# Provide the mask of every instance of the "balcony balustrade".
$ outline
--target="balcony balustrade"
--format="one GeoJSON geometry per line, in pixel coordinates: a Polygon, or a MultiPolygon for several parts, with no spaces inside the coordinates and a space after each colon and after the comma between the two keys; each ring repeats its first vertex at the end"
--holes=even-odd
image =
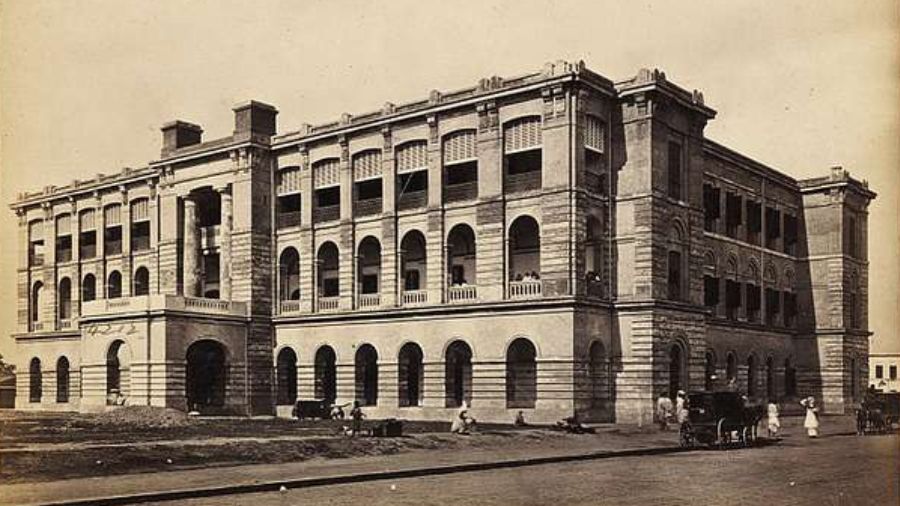
{"type": "Polygon", "coordinates": [[[42,331],[43,329],[43,323],[41,322],[32,322],[31,325],[31,331],[36,332],[42,331]]]}
{"type": "Polygon", "coordinates": [[[414,192],[405,192],[398,197],[397,206],[398,210],[407,210],[425,207],[427,203],[427,191],[416,191],[414,192]]]}
{"type": "Polygon", "coordinates": [[[334,297],[320,297],[318,300],[318,310],[322,312],[335,311],[340,308],[340,299],[339,295],[334,297]]]}
{"type": "Polygon", "coordinates": [[[530,280],[526,281],[511,281],[509,284],[509,299],[528,299],[541,297],[542,291],[542,282],[539,280],[530,280]]]}
{"type": "Polygon", "coordinates": [[[447,289],[447,300],[451,303],[460,303],[471,302],[477,300],[477,287],[474,285],[460,285],[456,286],[452,286],[447,289]]]}
{"type": "Polygon", "coordinates": [[[340,216],[340,205],[333,205],[331,206],[316,207],[313,212],[313,219],[315,223],[320,223],[338,220],[340,216]]]}
{"type": "Polygon", "coordinates": [[[422,305],[427,303],[427,290],[412,290],[408,291],[402,291],[402,305],[407,306],[411,306],[422,305]]]}
{"type": "Polygon", "coordinates": [[[300,311],[300,300],[286,300],[280,302],[280,313],[283,314],[295,313],[300,311]]]}
{"type": "Polygon", "coordinates": [[[516,193],[537,190],[541,188],[542,180],[540,171],[530,171],[525,173],[513,174],[504,174],[504,188],[507,193],[516,193]]]}
{"type": "Polygon", "coordinates": [[[234,316],[246,316],[248,312],[248,304],[241,302],[203,298],[157,294],[151,295],[96,300],[83,303],[81,312],[82,318],[128,313],[154,311],[173,311],[234,316]]]}
{"type": "Polygon", "coordinates": [[[471,181],[469,182],[453,184],[448,184],[444,186],[444,202],[448,203],[472,200],[476,199],[478,195],[478,181],[471,181]]]}
{"type": "Polygon", "coordinates": [[[294,212],[283,212],[276,215],[276,223],[277,229],[281,229],[300,226],[301,222],[301,211],[296,211],[294,212]]]}
{"type": "Polygon", "coordinates": [[[354,216],[367,216],[380,214],[383,210],[383,199],[379,197],[380,198],[373,198],[362,200],[358,200],[354,202],[354,216]]]}
{"type": "Polygon", "coordinates": [[[371,294],[358,294],[358,308],[363,309],[370,309],[380,307],[381,303],[381,298],[379,293],[375,293],[371,294]]]}
{"type": "Polygon", "coordinates": [[[70,319],[60,319],[59,322],[59,329],[64,330],[72,328],[72,320],[70,319]]]}

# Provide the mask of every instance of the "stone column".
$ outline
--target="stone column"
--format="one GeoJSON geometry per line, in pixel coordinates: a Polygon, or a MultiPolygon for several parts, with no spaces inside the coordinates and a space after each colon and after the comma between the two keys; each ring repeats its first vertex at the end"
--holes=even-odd
{"type": "Polygon", "coordinates": [[[183,197],[184,210],[183,265],[184,281],[183,294],[188,297],[193,297],[197,295],[197,291],[199,279],[198,274],[198,248],[199,250],[198,232],[196,220],[196,204],[189,196],[183,197]]]}
{"type": "Polygon", "coordinates": [[[122,277],[122,297],[130,297],[133,293],[133,285],[132,281],[133,271],[133,264],[131,256],[131,214],[130,203],[128,199],[127,189],[123,186],[120,186],[121,197],[122,203],[120,219],[121,226],[122,256],[122,267],[121,271],[122,277]]]}
{"type": "Polygon", "coordinates": [[[220,250],[220,299],[225,300],[231,300],[231,279],[230,274],[231,270],[230,266],[231,262],[231,235],[233,210],[232,199],[229,187],[227,185],[216,189],[220,196],[221,200],[220,250]]]}

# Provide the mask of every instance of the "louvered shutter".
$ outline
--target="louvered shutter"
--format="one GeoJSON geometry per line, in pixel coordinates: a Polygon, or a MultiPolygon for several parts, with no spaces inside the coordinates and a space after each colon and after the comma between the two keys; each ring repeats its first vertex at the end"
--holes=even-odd
{"type": "Polygon", "coordinates": [[[603,122],[593,116],[587,116],[584,134],[584,143],[586,147],[593,149],[601,153],[605,151],[605,130],[603,122]]]}
{"type": "Polygon", "coordinates": [[[444,164],[474,160],[477,156],[476,151],[476,136],[474,131],[470,130],[450,133],[444,141],[443,152],[443,156],[444,164]]]}
{"type": "Polygon", "coordinates": [[[145,221],[149,220],[149,199],[139,199],[131,203],[131,208],[130,217],[132,222],[136,222],[145,221]]]}
{"type": "Polygon", "coordinates": [[[296,193],[300,191],[300,171],[299,167],[288,167],[279,171],[277,175],[276,190],[278,195],[296,193]]]}
{"type": "Polygon", "coordinates": [[[105,207],[104,210],[104,214],[105,226],[116,226],[121,224],[121,205],[116,204],[105,207]]]}
{"type": "Polygon", "coordinates": [[[397,170],[398,174],[407,173],[419,170],[427,169],[428,164],[427,151],[427,143],[424,141],[414,141],[405,144],[399,147],[396,154],[397,158],[397,170]]]}
{"type": "Polygon", "coordinates": [[[71,234],[71,215],[66,214],[57,217],[56,222],[56,232],[57,236],[65,236],[71,234]]]}
{"type": "Polygon", "coordinates": [[[80,214],[80,229],[84,231],[95,230],[95,214],[94,210],[86,210],[80,214]]]}
{"type": "Polygon", "coordinates": [[[353,165],[354,181],[362,181],[379,178],[382,176],[381,150],[369,150],[353,156],[353,165]]]}
{"type": "Polygon", "coordinates": [[[508,153],[540,147],[542,142],[541,121],[539,117],[530,117],[510,121],[504,129],[504,150],[508,153]]]}
{"type": "Polygon", "coordinates": [[[340,185],[339,174],[340,163],[338,158],[333,158],[319,161],[313,164],[314,186],[317,189],[340,185]]]}
{"type": "Polygon", "coordinates": [[[30,241],[43,240],[44,236],[43,227],[43,220],[37,220],[30,223],[28,232],[30,241]]]}

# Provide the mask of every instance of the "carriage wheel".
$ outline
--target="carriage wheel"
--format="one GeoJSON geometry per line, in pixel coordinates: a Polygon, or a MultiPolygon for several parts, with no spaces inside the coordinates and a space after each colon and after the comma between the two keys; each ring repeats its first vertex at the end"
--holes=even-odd
{"type": "Polygon", "coordinates": [[[752,432],[749,426],[744,426],[742,429],[741,436],[742,444],[746,447],[751,445],[752,441],[752,432]]]}
{"type": "Polygon", "coordinates": [[[725,419],[721,418],[717,423],[716,441],[719,449],[723,449],[729,442],[730,434],[727,434],[724,430],[724,423],[725,419]]]}

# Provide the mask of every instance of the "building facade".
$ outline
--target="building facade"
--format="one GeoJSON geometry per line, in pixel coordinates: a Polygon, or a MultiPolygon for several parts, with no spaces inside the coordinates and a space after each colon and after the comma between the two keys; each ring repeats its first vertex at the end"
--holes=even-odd
{"type": "Polygon", "coordinates": [[[896,392],[900,391],[900,378],[898,378],[898,367],[900,367],[900,353],[871,353],[869,360],[869,385],[874,387],[878,390],[886,392],[896,392]]]}
{"type": "Polygon", "coordinates": [[[704,127],[716,115],[697,91],[689,92],[668,81],[662,72],[643,70],[630,79],[614,83],[577,63],[557,62],[521,77],[483,79],[474,87],[451,92],[432,91],[427,99],[360,115],[344,114],[338,121],[277,135],[275,108],[255,101],[236,106],[233,136],[203,142],[201,127],[177,120],[164,126],[161,156],[146,167],[22,195],[12,206],[19,218],[18,315],[18,408],[99,410],[120,403],[249,414],[284,412],[295,399],[359,400],[370,416],[444,420],[465,400],[480,420],[510,421],[520,409],[529,421],[548,422],[576,413],[585,421],[650,422],[654,398],[732,378],[751,398],[818,396],[828,411],[842,411],[858,399],[868,374],[866,210],[875,193],[838,167],[817,179],[796,180],[704,137],[704,127]]]}

